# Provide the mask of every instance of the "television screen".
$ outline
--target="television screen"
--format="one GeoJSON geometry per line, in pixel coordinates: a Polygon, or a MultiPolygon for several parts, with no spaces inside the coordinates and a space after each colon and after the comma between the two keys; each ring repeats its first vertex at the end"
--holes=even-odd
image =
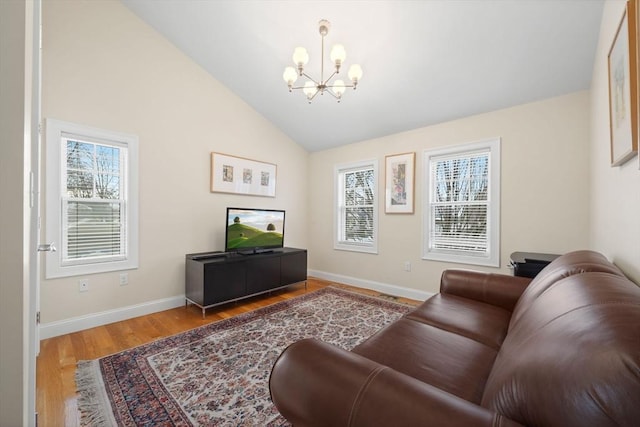
{"type": "Polygon", "coordinates": [[[275,248],[282,248],[284,244],[284,234],[285,210],[238,208],[228,208],[227,210],[227,221],[225,243],[225,252],[254,253],[261,252],[275,248]]]}

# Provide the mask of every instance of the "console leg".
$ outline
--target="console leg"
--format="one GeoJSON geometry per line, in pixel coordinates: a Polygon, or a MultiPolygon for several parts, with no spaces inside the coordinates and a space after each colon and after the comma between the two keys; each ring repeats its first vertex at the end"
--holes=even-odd
{"type": "Polygon", "coordinates": [[[205,311],[206,311],[204,307],[202,307],[202,318],[205,319],[205,311]]]}

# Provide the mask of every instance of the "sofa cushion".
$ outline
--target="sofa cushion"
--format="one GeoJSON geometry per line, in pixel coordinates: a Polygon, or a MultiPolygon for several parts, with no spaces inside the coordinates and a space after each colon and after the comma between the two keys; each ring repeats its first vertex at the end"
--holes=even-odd
{"type": "Polygon", "coordinates": [[[533,301],[558,281],[571,276],[589,272],[604,272],[624,277],[623,273],[603,255],[597,252],[586,250],[581,250],[568,253],[557,258],[544,268],[533,280],[524,291],[517,303],[514,309],[510,323],[509,330],[518,321],[525,311],[529,309],[533,301]]]}
{"type": "Polygon", "coordinates": [[[511,312],[503,308],[469,299],[440,293],[428,299],[415,310],[406,315],[407,318],[434,326],[466,337],[498,350],[502,344],[507,332],[511,316],[511,312]]]}
{"type": "Polygon", "coordinates": [[[558,426],[585,425],[585,419],[591,425],[635,425],[640,419],[640,405],[637,398],[640,394],[640,325],[636,322],[640,315],[640,288],[620,275],[596,272],[572,276],[557,282],[537,298],[531,301],[530,307],[510,330],[497,357],[485,389],[481,404],[527,426],[558,426]]]}
{"type": "Polygon", "coordinates": [[[423,323],[405,317],[389,325],[361,344],[355,347],[352,351],[369,359],[439,388],[471,402],[479,403],[485,383],[497,354],[495,349],[463,336],[423,323]]]}
{"type": "Polygon", "coordinates": [[[533,279],[522,277],[477,271],[457,269],[447,269],[442,274],[440,284],[440,293],[450,295],[454,295],[468,299],[500,307],[509,311],[513,312],[515,306],[524,291],[533,279]]]}

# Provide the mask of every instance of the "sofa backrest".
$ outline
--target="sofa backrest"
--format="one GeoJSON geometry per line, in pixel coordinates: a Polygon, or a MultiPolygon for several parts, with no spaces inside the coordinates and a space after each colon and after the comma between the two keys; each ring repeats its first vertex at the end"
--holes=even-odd
{"type": "Polygon", "coordinates": [[[481,404],[527,426],[582,426],[637,425],[640,421],[640,288],[618,273],[588,272],[558,280],[535,298],[530,299],[528,307],[509,331],[497,357],[486,384],[481,404]]]}
{"type": "Polygon", "coordinates": [[[588,272],[605,272],[625,277],[624,274],[604,256],[598,252],[586,250],[581,250],[567,253],[557,258],[544,268],[531,282],[519,299],[514,308],[509,327],[509,331],[520,318],[529,308],[534,300],[540,296],[557,282],[567,277],[588,272]]]}

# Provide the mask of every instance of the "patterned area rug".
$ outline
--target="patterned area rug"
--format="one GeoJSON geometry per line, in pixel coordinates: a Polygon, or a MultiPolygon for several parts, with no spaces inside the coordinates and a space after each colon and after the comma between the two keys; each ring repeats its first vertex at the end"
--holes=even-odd
{"type": "Polygon", "coordinates": [[[275,426],[288,425],[271,403],[268,384],[271,367],[283,349],[301,338],[314,337],[349,350],[384,326],[411,310],[408,306],[329,287],[302,296],[235,317],[217,322],[96,360],[79,362],[76,377],[79,396],[78,401],[82,426],[275,426]]]}

